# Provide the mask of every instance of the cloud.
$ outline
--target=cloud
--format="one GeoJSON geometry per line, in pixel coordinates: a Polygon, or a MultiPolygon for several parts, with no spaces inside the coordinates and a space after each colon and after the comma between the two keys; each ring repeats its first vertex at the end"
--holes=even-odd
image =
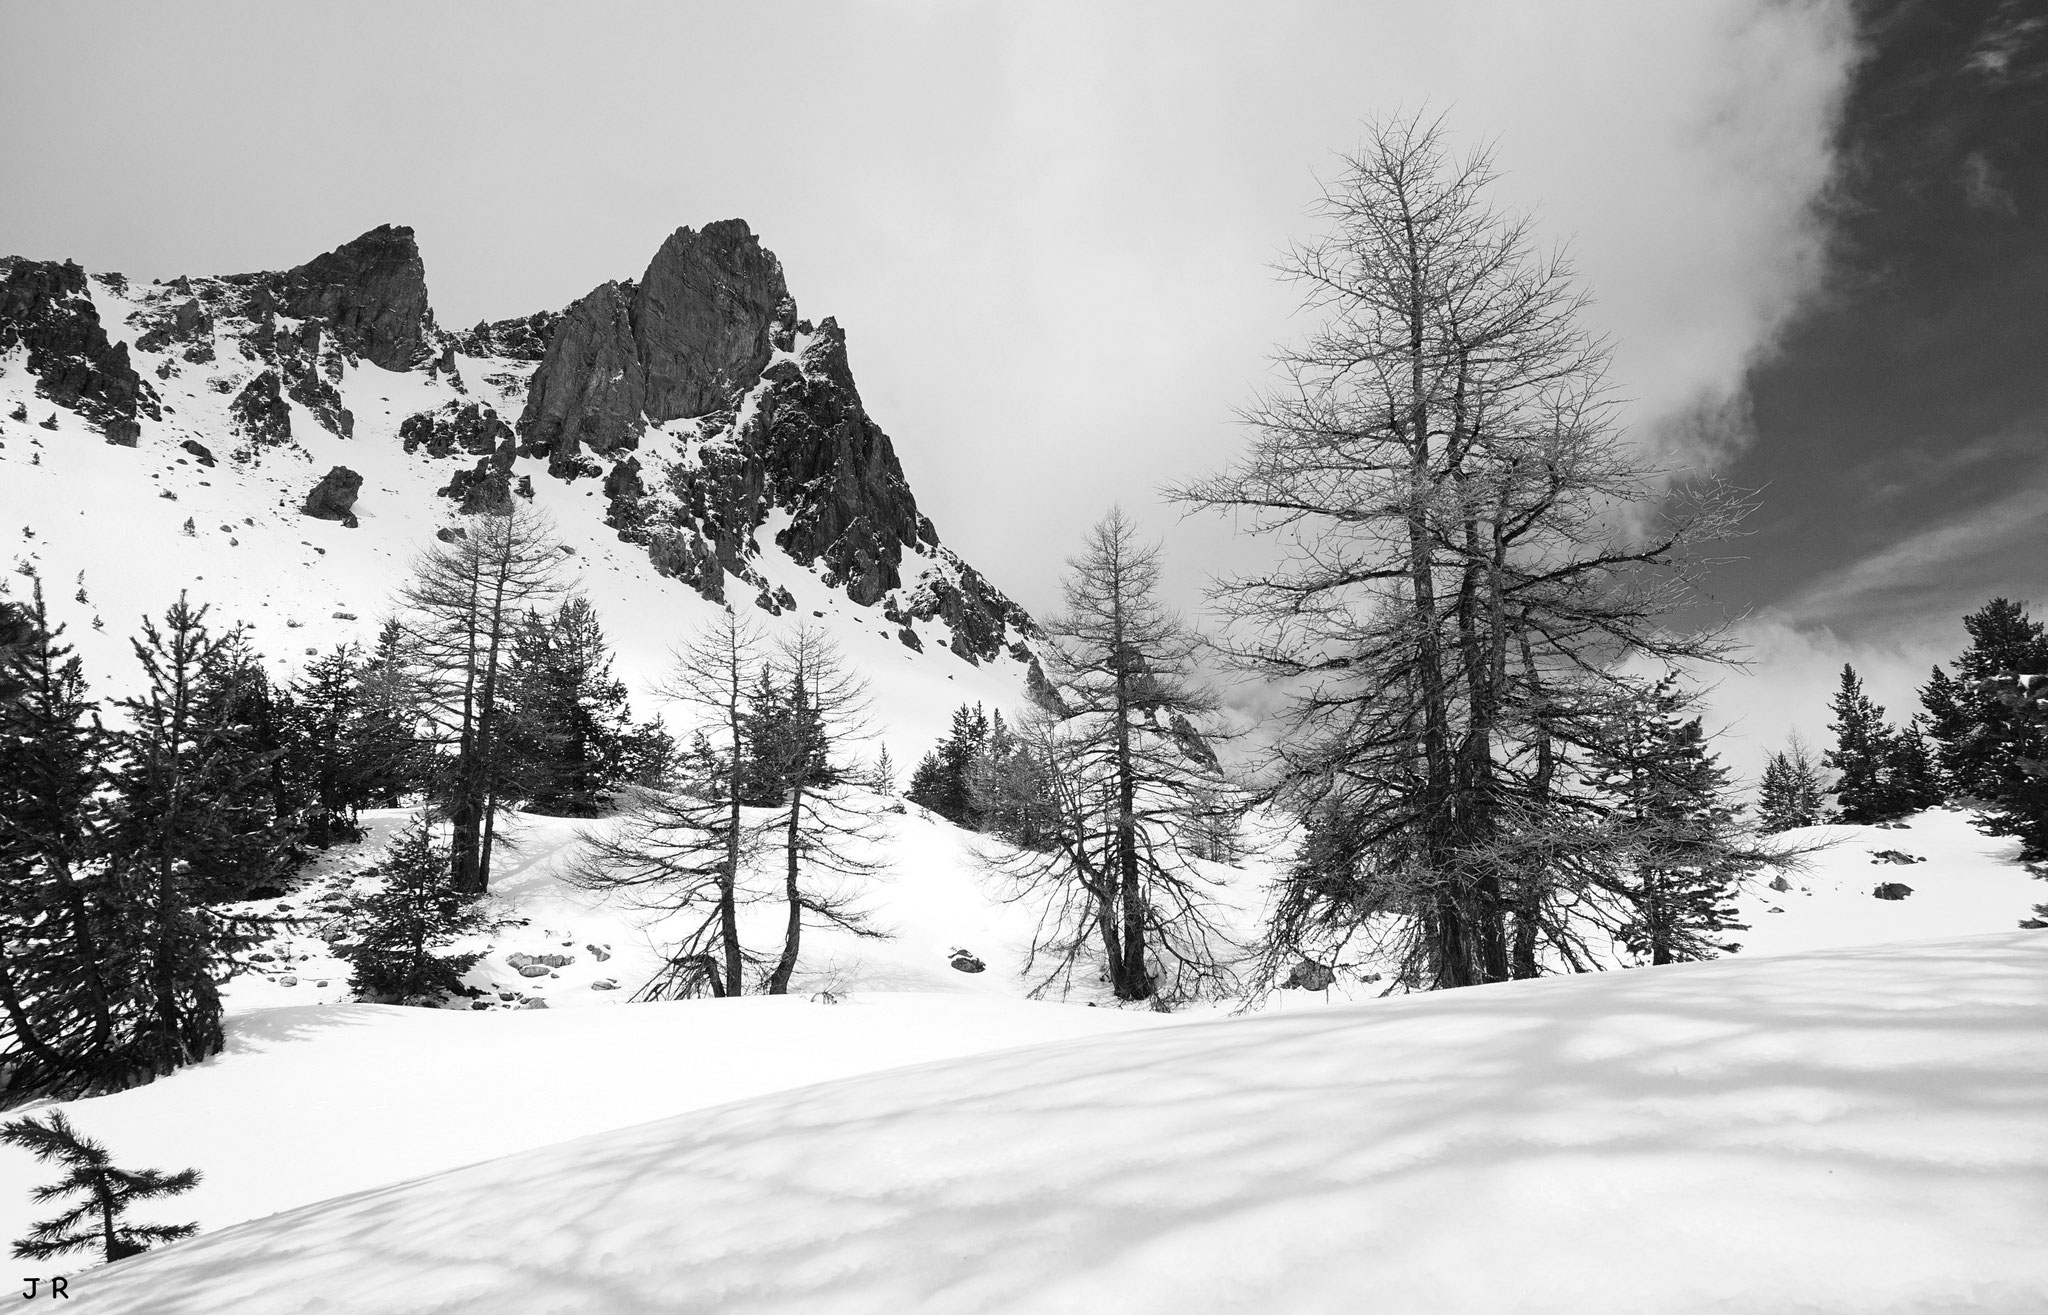
{"type": "Polygon", "coordinates": [[[1911,534],[1813,582],[1779,605],[1782,614],[1806,624],[1921,612],[1929,602],[1959,615],[1980,600],[1955,600],[1952,583],[1960,577],[1983,578],[1983,566],[1998,559],[2020,557],[2037,565],[2039,548],[2048,528],[2042,509],[2048,506],[2048,489],[2037,477],[1990,505],[1953,516],[1911,534]]]}

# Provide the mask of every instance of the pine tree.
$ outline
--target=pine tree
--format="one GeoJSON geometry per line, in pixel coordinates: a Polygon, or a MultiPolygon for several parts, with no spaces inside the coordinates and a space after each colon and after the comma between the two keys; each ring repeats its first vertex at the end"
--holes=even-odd
{"type": "Polygon", "coordinates": [[[419,739],[418,726],[424,696],[415,677],[411,652],[400,620],[391,617],[381,627],[377,643],[360,667],[355,694],[356,710],[348,759],[364,807],[396,808],[408,797],[428,789],[437,772],[429,748],[419,739]]]}
{"type": "Polygon", "coordinates": [[[1601,883],[1625,908],[1615,927],[1616,940],[1639,959],[1657,965],[1705,959],[1739,948],[1725,939],[1728,933],[1744,929],[1731,902],[1740,881],[1763,864],[1766,856],[1746,844],[1736,824],[1743,809],[1730,798],[1729,774],[1707,747],[1700,718],[1684,716],[1690,701],[1671,676],[1644,693],[1638,705],[1619,716],[1616,732],[1604,738],[1590,783],[1607,802],[1610,824],[1620,835],[1629,862],[1601,883]]]}
{"type": "Polygon", "coordinates": [[[1888,806],[1895,817],[1939,806],[1945,796],[1938,769],[1923,732],[1924,722],[1916,723],[1894,734],[1885,759],[1884,776],[1888,806]]]}
{"type": "Polygon", "coordinates": [[[205,728],[210,757],[209,770],[192,784],[214,821],[215,846],[207,862],[202,894],[212,902],[281,895],[281,881],[304,860],[302,816],[309,801],[288,770],[288,723],[296,718],[295,709],[273,690],[261,658],[238,627],[224,634],[214,655],[195,670],[194,723],[205,728]]]}
{"type": "MultiPolygon", "coordinates": [[[[2017,837],[2021,843],[2021,859],[2034,864],[2048,859],[2048,672],[1998,675],[1977,683],[1972,692],[1999,703],[2005,715],[2000,720],[1998,751],[2004,759],[1999,789],[1992,809],[1976,823],[1987,834],[2017,837]]],[[[2048,917],[2048,903],[2035,908],[2038,916],[2048,917]]]]}
{"type": "Polygon", "coordinates": [[[188,1169],[170,1175],[158,1170],[121,1170],[113,1166],[105,1146],[78,1133],[61,1110],[54,1110],[43,1120],[30,1116],[0,1124],[0,1142],[28,1150],[40,1161],[55,1160],[69,1171],[62,1178],[36,1189],[32,1197],[39,1205],[75,1193],[84,1198],[66,1212],[33,1225],[30,1234],[12,1244],[14,1258],[41,1261],[76,1250],[99,1249],[108,1263],[149,1250],[150,1246],[180,1240],[198,1232],[196,1223],[173,1225],[126,1223],[123,1217],[133,1205],[190,1191],[201,1179],[199,1171],[188,1169]]]}
{"type": "Polygon", "coordinates": [[[578,596],[567,599],[550,619],[530,612],[515,637],[506,675],[507,716],[505,734],[506,775],[526,797],[533,811],[556,816],[593,817],[608,808],[610,792],[622,782],[630,721],[624,684],[611,675],[611,653],[595,612],[586,600],[578,596]]]}
{"type": "Polygon", "coordinates": [[[967,781],[978,819],[1025,842],[995,863],[1041,903],[1041,936],[1032,957],[1054,965],[1045,982],[1065,982],[1083,940],[1097,939],[1106,977],[1119,1000],[1188,1000],[1229,980],[1229,942],[1212,910],[1214,885],[1191,861],[1209,813],[1225,790],[1213,755],[1191,721],[1213,712],[1213,700],[1192,678],[1195,637],[1158,597],[1161,571],[1157,546],[1139,543],[1135,525],[1114,507],[1089,533],[1063,580],[1065,610],[1046,621],[1051,678],[1068,716],[1035,710],[1026,723],[1029,750],[1019,749],[999,715],[990,723],[967,781]]]}
{"type": "Polygon", "coordinates": [[[307,841],[323,847],[360,836],[356,814],[371,803],[371,781],[360,741],[363,662],[359,646],[345,642],[311,661],[290,687],[286,767],[304,801],[302,825],[307,841]]]}
{"type": "Polygon", "coordinates": [[[146,1073],[160,1074],[219,1052],[224,1042],[218,983],[258,930],[252,920],[224,915],[207,906],[210,899],[233,894],[221,873],[247,870],[250,856],[271,844],[262,828],[253,829],[243,800],[259,787],[263,764],[234,739],[233,727],[201,717],[201,690],[223,657],[225,641],[207,631],[204,608],[193,609],[182,596],[166,613],[162,630],[149,618],[133,647],[149,682],[144,694],[120,702],[131,724],[115,736],[123,759],[113,782],[114,812],[109,835],[110,878],[133,946],[127,968],[149,1000],[135,1037],[135,1060],[146,1073]]]}
{"type": "Polygon", "coordinates": [[[876,758],[869,770],[868,781],[870,788],[883,795],[891,795],[895,794],[896,767],[887,746],[883,745],[879,750],[876,758]]]}
{"type": "Polygon", "coordinates": [[[482,957],[480,953],[449,953],[449,944],[484,927],[473,898],[454,888],[445,848],[435,845],[426,813],[398,834],[384,858],[364,874],[378,887],[364,898],[350,916],[351,932],[336,945],[335,953],[351,965],[354,989],[369,998],[402,1002],[428,1001],[461,990],[463,974],[482,957]]]}
{"type": "Polygon", "coordinates": [[[949,734],[915,770],[906,798],[961,826],[979,830],[982,822],[981,806],[974,797],[970,784],[987,749],[991,728],[987,712],[982,704],[962,704],[953,714],[949,734]]]}
{"type": "Polygon", "coordinates": [[[1767,834],[1820,824],[1824,817],[1826,789],[1819,767],[1813,760],[1805,743],[1795,734],[1785,749],[1771,754],[1766,767],[1757,811],[1760,830],[1767,834]]]}
{"type": "Polygon", "coordinates": [[[12,692],[0,701],[0,1003],[6,1027],[0,1029],[0,1105],[43,1095],[72,1095],[117,1082],[123,1068],[119,1050],[133,1003],[119,909],[111,900],[100,852],[107,813],[103,791],[111,744],[87,695],[80,662],[60,640],[62,628],[50,624],[39,581],[30,607],[19,612],[28,627],[0,649],[0,685],[12,692]]]}
{"type": "Polygon", "coordinates": [[[1884,720],[1884,709],[1869,700],[1852,666],[1845,664],[1836,696],[1830,706],[1836,719],[1828,724],[1836,739],[1835,748],[1824,754],[1824,764],[1838,773],[1835,791],[1842,822],[1865,824],[1887,821],[1907,810],[1897,807],[1897,795],[1887,777],[1895,754],[1896,733],[1884,720]]]}

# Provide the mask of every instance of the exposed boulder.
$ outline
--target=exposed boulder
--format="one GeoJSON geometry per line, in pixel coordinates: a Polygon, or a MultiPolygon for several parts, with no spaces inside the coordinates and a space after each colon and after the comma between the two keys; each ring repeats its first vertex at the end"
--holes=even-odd
{"type": "Polygon", "coordinates": [[[139,415],[162,418],[156,395],[131,366],[127,345],[110,343],[91,297],[83,269],[74,262],[42,262],[7,256],[0,259],[0,353],[21,345],[27,350],[27,369],[37,377],[37,395],[76,412],[100,430],[111,443],[133,447],[140,435],[139,415]]]}
{"type": "Polygon", "coordinates": [[[1281,984],[1281,989],[1297,989],[1311,991],[1323,991],[1329,989],[1335,982],[1335,972],[1331,967],[1303,958],[1295,964],[1281,984]]]}
{"type": "Polygon", "coordinates": [[[181,442],[180,447],[192,456],[203,466],[209,467],[216,464],[216,460],[211,451],[204,445],[195,440],[188,439],[181,442]]]}
{"type": "Polygon", "coordinates": [[[1895,882],[1888,882],[1877,885],[1872,892],[1875,898],[1882,900],[1893,901],[1903,900],[1913,894],[1913,888],[1903,883],[1895,882]]]}
{"type": "Polygon", "coordinates": [[[364,479],[361,475],[344,466],[336,466],[331,469],[309,493],[302,507],[303,514],[319,519],[339,521],[352,529],[358,522],[352,511],[364,479]]]}

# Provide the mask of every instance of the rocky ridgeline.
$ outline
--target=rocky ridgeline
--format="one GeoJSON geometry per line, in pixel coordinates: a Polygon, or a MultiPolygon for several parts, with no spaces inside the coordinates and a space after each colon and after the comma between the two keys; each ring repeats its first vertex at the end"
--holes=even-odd
{"type": "MultiPolygon", "coordinates": [[[[755,565],[756,533],[777,512],[789,513],[776,546],[861,606],[879,606],[907,646],[923,648],[914,621],[944,624],[951,649],[974,662],[1008,652],[1027,661],[1031,619],[947,548],[917,507],[887,434],[864,411],[837,322],[801,320],[778,260],[739,219],[674,231],[637,280],[606,282],[568,307],[446,332],[437,328],[413,231],[385,225],[291,270],[177,280],[132,289],[116,274],[99,279],[134,307],[127,320],[141,368],[164,380],[198,369],[209,387],[234,394],[227,408],[239,463],[292,442],[293,401],[335,436],[352,438],[356,425],[336,386],[360,363],[440,377],[455,397],[402,420],[397,437],[420,460],[460,462],[440,491],[466,513],[503,509],[543,471],[557,480],[601,479],[610,523],[623,540],[644,546],[653,568],[723,602],[735,578],[771,613],[794,606],[788,592],[769,588],[755,565]],[[482,370],[498,405],[523,407],[516,419],[468,390],[462,361],[482,370]]],[[[123,344],[111,344],[78,265],[0,259],[0,351],[23,342],[40,395],[89,419],[114,443],[136,443],[142,416],[161,420],[160,404],[123,344]]],[[[325,485],[307,500],[307,513],[351,522],[354,490],[325,485]]]]}

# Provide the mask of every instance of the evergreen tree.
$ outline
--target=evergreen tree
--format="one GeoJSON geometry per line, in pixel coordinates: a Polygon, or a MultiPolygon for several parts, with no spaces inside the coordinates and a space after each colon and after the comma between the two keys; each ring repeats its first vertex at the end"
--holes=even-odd
{"type": "Polygon", "coordinates": [[[1613,733],[1604,738],[1589,779],[1596,793],[1607,801],[1609,823],[1621,837],[1629,862],[1600,883],[1620,900],[1624,911],[1615,928],[1616,940],[1639,959],[1656,965],[1706,959],[1740,948],[1724,939],[1728,933],[1744,929],[1731,902],[1741,879],[1761,866],[1765,856],[1745,843],[1736,822],[1744,809],[1730,799],[1729,774],[1707,747],[1700,718],[1685,716],[1690,700],[1668,676],[1621,716],[1613,733]]]}
{"type": "MultiPolygon", "coordinates": [[[[1999,702],[2004,714],[2000,719],[1998,752],[2003,760],[1998,791],[1992,809],[1977,822],[1987,834],[2017,837],[2021,843],[2021,859],[2035,864],[2048,859],[2048,672],[1999,675],[1977,683],[1972,693],[1999,702]]],[[[2048,903],[2036,908],[2038,916],[2048,917],[2048,903]]]]}
{"type": "Polygon", "coordinates": [[[364,807],[396,808],[409,796],[428,789],[437,772],[430,749],[419,739],[418,726],[424,695],[414,674],[412,655],[400,620],[391,617],[381,627],[377,643],[360,666],[354,700],[356,710],[350,735],[349,764],[364,807]]]}
{"type": "Polygon", "coordinates": [[[218,702],[202,717],[201,689],[225,687],[216,670],[225,659],[225,640],[211,635],[204,622],[206,608],[193,609],[182,596],[166,613],[162,629],[145,617],[142,637],[132,645],[148,681],[143,695],[121,701],[130,725],[115,736],[123,758],[113,783],[114,811],[109,834],[110,876],[133,949],[125,965],[149,1001],[136,1029],[135,1060],[147,1073],[160,1074],[219,1052],[224,1041],[217,981],[233,966],[233,956],[253,941],[256,928],[250,919],[228,917],[208,907],[208,900],[239,894],[227,877],[250,868],[272,842],[244,802],[261,787],[266,763],[247,752],[218,702]]]}
{"type": "Polygon", "coordinates": [[[1884,777],[1889,807],[1896,817],[1938,806],[1945,796],[1935,759],[1922,732],[1924,723],[1916,723],[1894,734],[1885,759],[1884,777]]]}
{"type": "Polygon", "coordinates": [[[868,784],[877,792],[886,795],[895,794],[896,768],[887,746],[883,745],[879,750],[876,758],[870,768],[868,784]]]}
{"type": "Polygon", "coordinates": [[[205,899],[223,901],[281,895],[281,881],[304,860],[302,814],[310,801],[295,783],[288,762],[288,724],[297,718],[295,708],[273,690],[261,658],[238,627],[222,636],[215,655],[195,670],[194,724],[205,728],[211,758],[208,771],[192,783],[213,819],[213,834],[224,841],[212,852],[201,889],[205,899]]]}
{"type": "Polygon", "coordinates": [[[76,1250],[98,1249],[107,1263],[144,1252],[154,1245],[189,1238],[199,1230],[195,1223],[173,1225],[125,1223],[123,1217],[133,1205],[187,1192],[199,1182],[201,1174],[192,1168],[171,1175],[157,1170],[121,1170],[113,1166],[105,1146],[78,1133],[60,1109],[41,1120],[29,1115],[0,1125],[0,1142],[28,1150],[40,1161],[54,1160],[69,1171],[62,1178],[36,1189],[32,1197],[39,1205],[73,1193],[83,1198],[66,1212],[33,1225],[30,1234],[12,1244],[14,1258],[41,1261],[76,1250]]]}
{"type": "Polygon", "coordinates": [[[2028,791],[2030,777],[2017,763],[2031,737],[2024,717],[1984,683],[2002,676],[2048,673],[2048,629],[2028,616],[2025,604],[1996,597],[1962,620],[1972,644],[1953,662],[1953,677],[1937,666],[1920,694],[1939,766],[1952,793],[1998,807],[2010,796],[2028,791]]]}
{"type": "Polygon", "coordinates": [[[1889,778],[1896,753],[1896,732],[1884,721],[1884,710],[1864,694],[1862,684],[1852,666],[1845,664],[1836,696],[1830,705],[1836,719],[1828,724],[1836,739],[1835,747],[1824,755],[1824,764],[1838,773],[1835,791],[1842,821],[1856,825],[1888,821],[1907,810],[1898,806],[1899,797],[1889,778]]]}
{"type": "Polygon", "coordinates": [[[533,811],[556,816],[596,816],[608,807],[610,792],[623,780],[630,723],[625,686],[611,675],[611,653],[593,607],[579,595],[567,599],[549,619],[529,612],[514,641],[506,676],[505,755],[508,779],[516,781],[533,811]]]}
{"type": "Polygon", "coordinates": [[[449,953],[448,944],[484,927],[473,898],[454,888],[445,849],[434,843],[426,813],[397,835],[383,860],[364,874],[378,885],[351,913],[351,932],[335,946],[335,953],[351,965],[354,989],[369,998],[400,1002],[427,1001],[461,990],[463,974],[482,957],[480,953],[449,953]]]}
{"type": "Polygon", "coordinates": [[[974,797],[971,783],[987,750],[991,729],[988,715],[982,704],[962,704],[953,714],[949,734],[914,773],[906,798],[961,826],[978,830],[983,820],[981,806],[974,797]]]}
{"type": "Polygon", "coordinates": [[[1758,807],[1759,829],[1767,833],[1817,825],[1824,819],[1826,787],[1818,764],[1814,762],[1805,743],[1795,734],[1785,749],[1771,754],[1766,766],[1758,807]]]}
{"type": "Polygon", "coordinates": [[[0,701],[0,1008],[5,1024],[0,1033],[0,1104],[46,1095],[67,1096],[116,1082],[124,1069],[119,1051],[133,1004],[125,934],[99,855],[106,816],[103,792],[111,744],[88,697],[80,663],[51,624],[38,581],[31,606],[20,611],[28,629],[0,650],[0,685],[12,692],[0,701]]]}
{"type": "Polygon", "coordinates": [[[675,788],[683,766],[683,755],[671,733],[659,718],[651,718],[634,725],[624,736],[620,756],[619,776],[622,782],[648,789],[665,790],[675,788]]]}
{"type": "Polygon", "coordinates": [[[363,662],[360,647],[346,642],[311,661],[290,688],[286,767],[303,799],[302,829],[308,842],[322,846],[361,835],[356,823],[358,811],[372,802],[369,763],[359,740],[362,723],[363,662]]]}

